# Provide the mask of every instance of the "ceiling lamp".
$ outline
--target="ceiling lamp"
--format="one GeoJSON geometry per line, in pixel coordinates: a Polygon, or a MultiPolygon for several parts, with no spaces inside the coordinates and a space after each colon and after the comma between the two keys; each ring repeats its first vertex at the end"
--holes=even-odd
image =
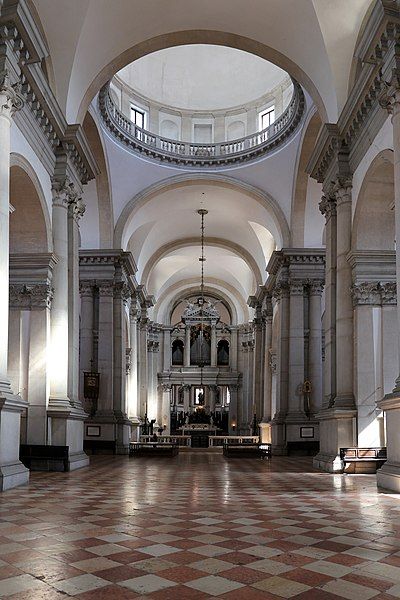
{"type": "Polygon", "coordinates": [[[204,232],[205,230],[204,219],[208,212],[206,209],[201,208],[197,211],[201,218],[201,255],[199,258],[201,265],[200,295],[201,303],[201,309],[200,314],[201,318],[200,327],[200,358],[199,362],[200,370],[200,385],[203,386],[203,376],[204,362],[202,354],[203,354],[204,330],[204,264],[206,261],[205,255],[204,232]]]}

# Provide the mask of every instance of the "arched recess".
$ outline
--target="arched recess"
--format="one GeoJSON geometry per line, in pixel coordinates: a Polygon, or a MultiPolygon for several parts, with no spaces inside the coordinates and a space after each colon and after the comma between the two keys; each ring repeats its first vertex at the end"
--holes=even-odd
{"type": "MultiPolygon", "coordinates": [[[[311,116],[306,127],[304,128],[297,161],[293,191],[291,214],[291,241],[293,247],[304,247],[305,243],[305,228],[306,210],[309,176],[306,172],[306,166],[311,156],[320,129],[322,124],[321,118],[316,110],[311,116]]],[[[316,205],[315,209],[317,212],[318,208],[316,205]]]]}
{"type": "Polygon", "coordinates": [[[82,122],[92,100],[103,85],[109,81],[115,73],[130,63],[146,55],[166,48],[190,44],[208,44],[226,46],[245,51],[258,56],[275,64],[293,76],[309,93],[317,107],[323,121],[327,122],[327,110],[316,86],[307,74],[294,62],[282,53],[271,47],[250,38],[229,32],[195,29],[191,30],[173,32],[157,36],[140,43],[126,50],[103,67],[88,87],[80,104],[77,116],[77,121],[82,122]]]}
{"type": "Polygon", "coordinates": [[[87,112],[83,123],[83,127],[91,149],[99,167],[99,172],[96,178],[96,185],[98,202],[99,224],[99,242],[101,248],[108,249],[113,247],[113,228],[114,222],[112,201],[111,198],[111,190],[106,159],[106,154],[103,147],[102,139],[99,133],[97,125],[91,114],[87,112]]]}
{"type": "MultiPolygon", "coordinates": [[[[247,250],[235,243],[228,240],[212,237],[205,238],[206,247],[214,246],[228,249],[235,253],[246,262],[253,274],[257,285],[262,285],[262,276],[259,268],[256,262],[252,256],[247,250]]],[[[153,268],[162,258],[171,252],[178,249],[193,246],[197,246],[199,242],[198,238],[192,238],[192,237],[177,240],[163,246],[156,251],[147,263],[143,271],[141,283],[147,287],[147,284],[153,268]]]]}
{"type": "Polygon", "coordinates": [[[10,216],[10,253],[52,253],[52,238],[51,221],[44,193],[36,173],[30,164],[21,154],[11,153],[10,160],[10,202],[14,210],[10,216]]]}
{"type": "MultiPolygon", "coordinates": [[[[181,300],[194,293],[199,293],[199,283],[198,279],[191,279],[182,281],[171,286],[159,299],[153,313],[153,320],[156,322],[171,325],[169,321],[174,303],[181,300]]],[[[222,287],[220,281],[213,281],[211,277],[205,284],[204,289],[204,293],[222,300],[229,306],[231,313],[233,325],[249,321],[249,308],[244,300],[233,287],[226,284],[222,287]]]]}
{"type": "Polygon", "coordinates": [[[395,246],[394,190],[394,179],[393,150],[387,149],[379,153],[372,161],[365,175],[357,200],[353,223],[352,238],[352,249],[357,250],[394,250],[395,246]]]}
{"type": "Polygon", "coordinates": [[[271,232],[276,242],[278,248],[290,246],[290,233],[288,224],[285,216],[277,201],[270,195],[256,187],[231,177],[223,175],[204,173],[193,174],[189,173],[172,177],[150,186],[132,198],[126,205],[122,211],[115,226],[114,239],[114,247],[125,249],[130,236],[129,229],[136,212],[150,200],[158,194],[190,184],[205,184],[229,188],[243,193],[253,198],[269,212],[274,230],[271,232]]]}

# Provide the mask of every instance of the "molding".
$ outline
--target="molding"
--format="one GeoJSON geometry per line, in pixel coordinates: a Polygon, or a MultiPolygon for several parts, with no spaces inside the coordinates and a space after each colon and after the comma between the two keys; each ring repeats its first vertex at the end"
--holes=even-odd
{"type": "Polygon", "coordinates": [[[256,159],[276,149],[288,140],[294,134],[303,118],[305,110],[305,98],[301,86],[293,79],[294,90],[292,98],[287,108],[278,119],[265,130],[249,135],[237,140],[212,143],[208,144],[200,144],[169,139],[136,126],[122,113],[114,103],[110,91],[110,81],[99,92],[98,101],[98,109],[104,126],[111,133],[118,143],[136,154],[145,155],[149,158],[187,168],[221,168],[256,159]]]}
{"type": "Polygon", "coordinates": [[[81,125],[68,125],[41,66],[41,62],[48,54],[45,42],[30,12],[26,0],[10,0],[0,5],[0,45],[3,47],[0,60],[0,72],[9,69],[13,81],[19,83],[25,104],[22,114],[14,116],[16,123],[26,135],[33,148],[40,157],[45,156],[44,164],[51,175],[54,162],[53,156],[60,148],[65,153],[77,179],[81,184],[85,184],[100,171],[86,141],[81,125]]]}

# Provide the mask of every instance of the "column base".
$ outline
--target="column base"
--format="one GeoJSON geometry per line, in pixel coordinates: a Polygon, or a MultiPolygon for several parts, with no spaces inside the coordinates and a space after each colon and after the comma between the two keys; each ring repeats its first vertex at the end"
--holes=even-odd
{"type": "Polygon", "coordinates": [[[400,392],[395,390],[391,393],[386,395],[382,400],[377,402],[377,406],[386,413],[386,418],[387,449],[388,459],[384,465],[377,472],[377,485],[382,488],[398,493],[400,492],[400,444],[399,437],[400,415],[400,392]]]}
{"type": "Polygon", "coordinates": [[[0,491],[5,491],[12,488],[27,484],[29,481],[30,472],[19,460],[13,464],[3,465],[0,466],[0,491]]]}
{"type": "Polygon", "coordinates": [[[75,470],[84,467],[89,466],[89,457],[83,452],[84,428],[84,420],[87,416],[80,402],[74,402],[67,398],[53,398],[49,398],[49,406],[47,412],[50,419],[49,436],[49,444],[57,446],[68,446],[69,450],[68,455],[68,470],[75,470]]]}
{"type": "Polygon", "coordinates": [[[355,445],[355,432],[354,423],[357,413],[356,409],[346,409],[333,407],[333,408],[323,410],[315,416],[319,419],[320,441],[320,450],[313,460],[313,466],[318,469],[329,472],[343,472],[344,465],[340,458],[340,447],[351,447],[355,445]]]}
{"type": "MultiPolygon", "coordinates": [[[[132,422],[126,416],[119,412],[113,411],[98,411],[93,418],[85,421],[85,432],[84,434],[85,448],[97,454],[118,454],[125,455],[129,454],[129,446],[131,439],[132,422]]],[[[136,428],[138,430],[139,421],[137,419],[136,428]]]]}
{"type": "Polygon", "coordinates": [[[287,455],[286,430],[286,426],[284,421],[284,417],[281,412],[281,414],[275,417],[270,423],[271,427],[271,451],[273,455],[282,456],[287,455]]]}
{"type": "Polygon", "coordinates": [[[20,428],[21,414],[27,407],[27,402],[19,396],[12,393],[9,382],[1,380],[0,385],[0,491],[4,491],[28,483],[29,479],[29,470],[19,461],[20,433],[20,428]]]}
{"type": "Polygon", "coordinates": [[[400,464],[387,462],[376,472],[377,480],[377,487],[384,489],[389,490],[396,493],[400,493],[400,464]]]}

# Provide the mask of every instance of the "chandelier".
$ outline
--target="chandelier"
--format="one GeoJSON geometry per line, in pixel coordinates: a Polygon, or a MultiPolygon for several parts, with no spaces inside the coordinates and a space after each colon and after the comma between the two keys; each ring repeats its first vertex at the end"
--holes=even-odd
{"type": "Polygon", "coordinates": [[[205,251],[204,234],[205,228],[204,221],[205,217],[208,213],[207,209],[202,208],[197,211],[201,218],[201,255],[199,259],[201,266],[200,292],[201,306],[200,314],[201,318],[199,335],[200,337],[200,358],[199,362],[200,370],[200,385],[203,386],[203,373],[204,365],[203,354],[204,332],[204,265],[206,261],[205,255],[205,251]]]}

